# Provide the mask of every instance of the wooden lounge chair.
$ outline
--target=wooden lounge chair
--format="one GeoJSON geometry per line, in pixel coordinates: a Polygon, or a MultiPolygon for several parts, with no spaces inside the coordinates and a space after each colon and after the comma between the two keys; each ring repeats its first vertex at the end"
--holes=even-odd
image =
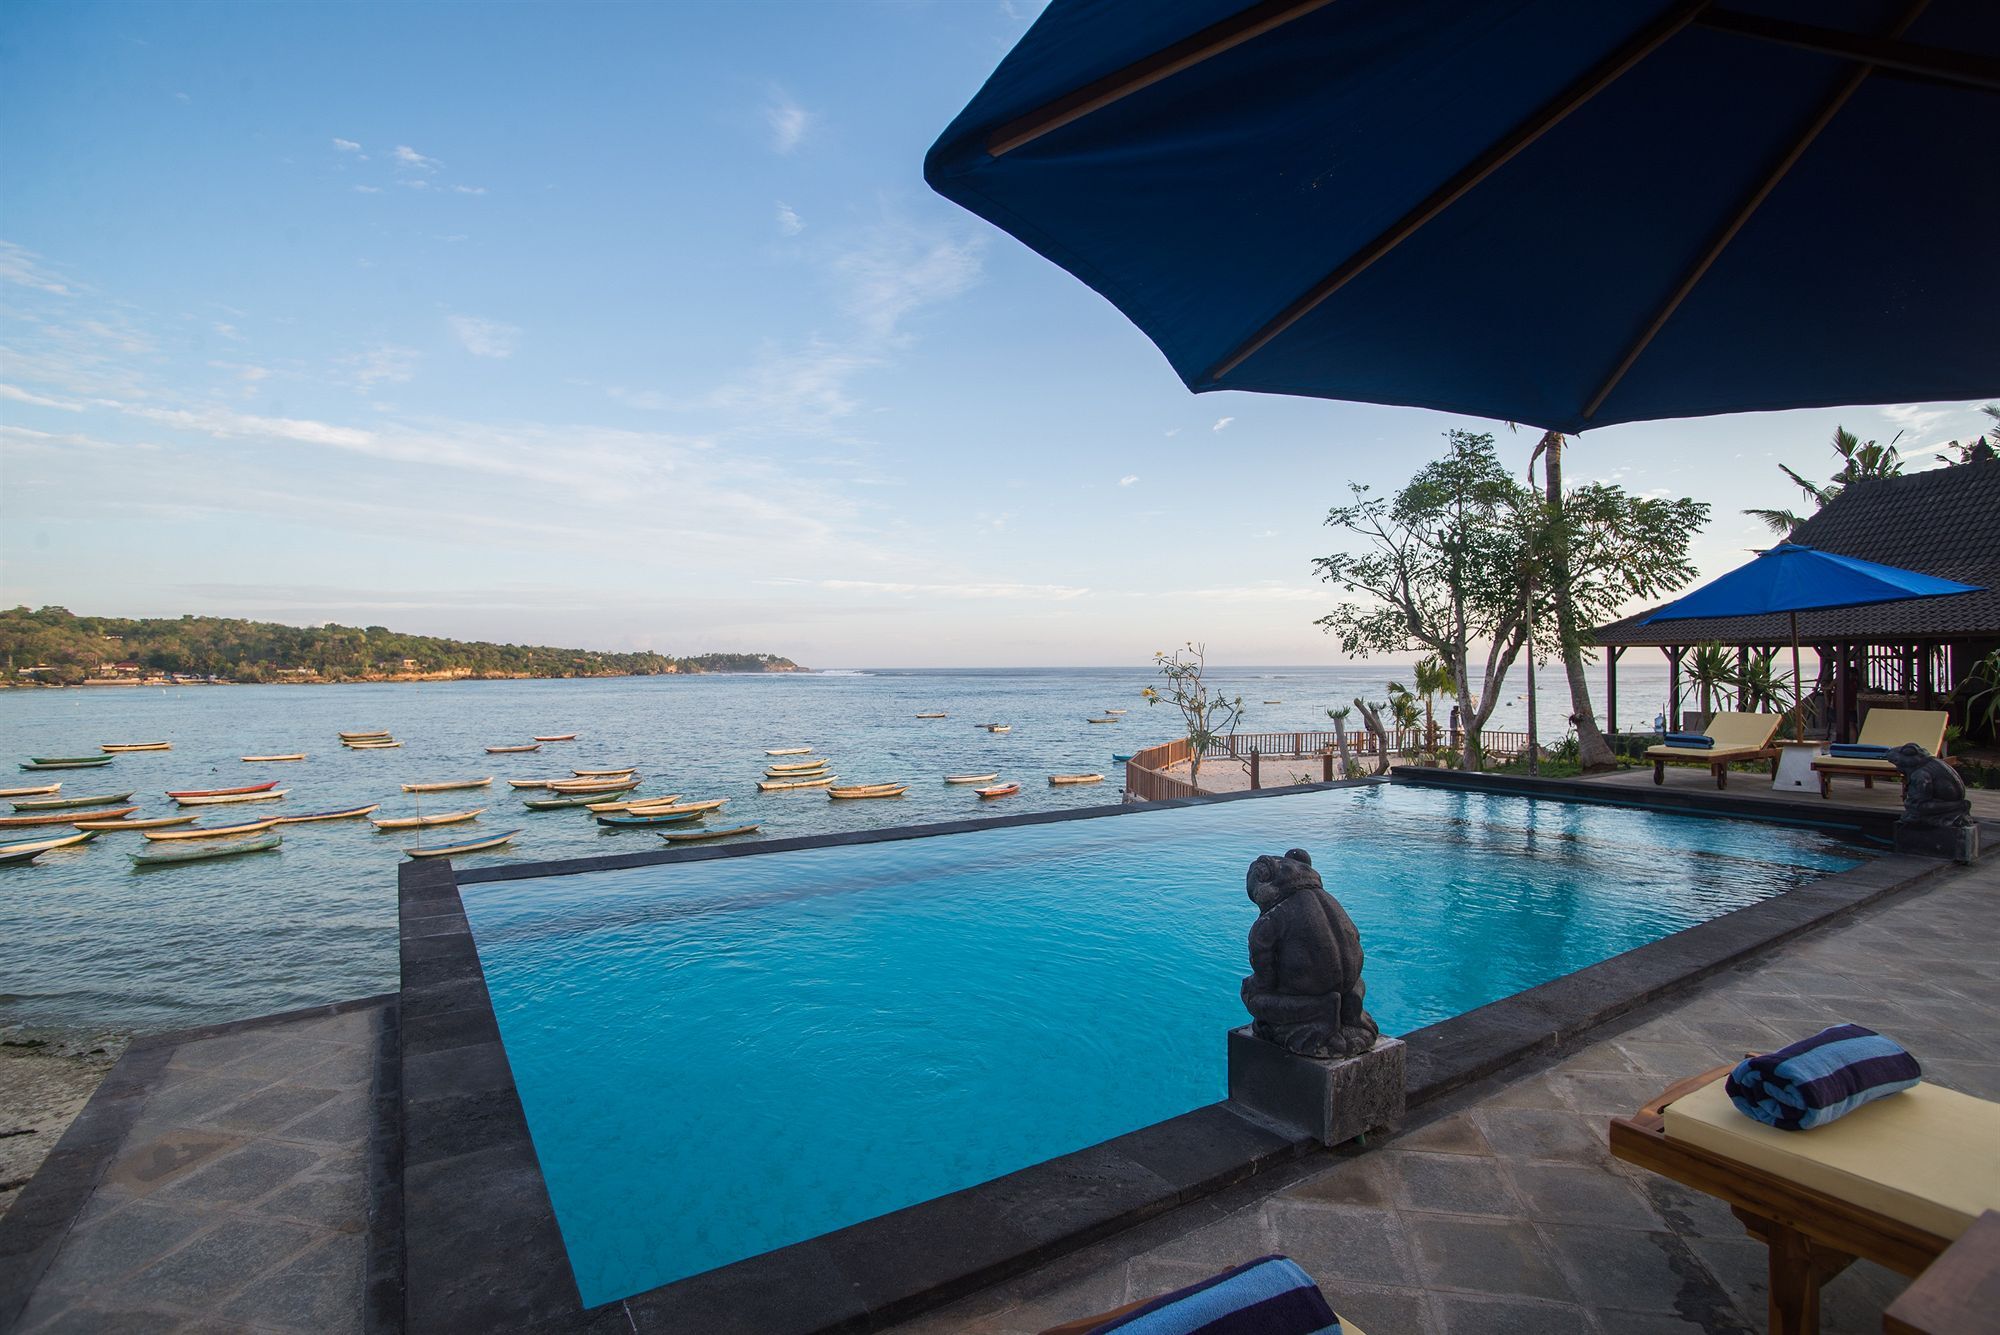
{"type": "MultiPolygon", "coordinates": [[[[1934,757],[1940,753],[1948,720],[1948,712],[1875,707],[1866,716],[1856,744],[1893,747],[1914,741],[1934,757]]],[[[1863,777],[1865,787],[1871,789],[1876,778],[1902,779],[1901,773],[1887,760],[1825,756],[1813,760],[1812,768],[1819,777],[1822,798],[1830,797],[1831,780],[1838,774],[1863,777]]]]}
{"type": "MultiPolygon", "coordinates": [[[[1269,1302],[1244,1307],[1229,1305],[1221,1313],[1212,1305],[1225,1286],[1245,1271],[1269,1274],[1275,1265],[1279,1274],[1293,1277],[1282,1285],[1298,1284],[1319,1315],[1310,1318],[1313,1329],[1324,1329],[1324,1315],[1330,1310],[1316,1284],[1287,1257],[1273,1256],[1225,1271],[1182,1289],[1046,1328],[1040,1335],[1090,1335],[1102,1327],[1150,1308],[1147,1319],[1150,1328],[1175,1330],[1210,1329],[1212,1323],[1246,1331],[1290,1331],[1304,1328],[1301,1321],[1307,1314],[1295,1306],[1275,1314],[1269,1302]],[[1208,1291],[1204,1296],[1194,1293],[1202,1288],[1208,1291]]],[[[1363,1335],[1359,1328],[1335,1314],[1335,1319],[1343,1335],[1363,1335]]],[[[1253,1293],[1243,1296],[1253,1299],[1261,1295],[1253,1293]]]]}
{"type": "Polygon", "coordinates": [[[1654,763],[1654,783],[1663,784],[1666,764],[1673,761],[1704,763],[1709,766],[1719,789],[1727,787],[1728,765],[1741,761],[1769,759],[1775,777],[1778,751],[1771,743],[1781,719],[1778,715],[1756,713],[1722,712],[1713,716],[1703,733],[1714,741],[1712,749],[1659,745],[1649,747],[1643,755],[1654,763]]]}
{"type": "Polygon", "coordinates": [[[1857,1109],[1836,1121],[1809,1131],[1779,1132],[1736,1111],[1722,1087],[1729,1065],[1674,1084],[1633,1116],[1610,1120],[1611,1154],[1722,1200],[1769,1251],[1769,1328],[1773,1335],[1816,1335],[1820,1286],[1856,1259],[1867,1259],[1911,1277],[1921,1273],[1987,1209],[2000,1204],[2000,1106],[1925,1083],[1857,1109]]]}

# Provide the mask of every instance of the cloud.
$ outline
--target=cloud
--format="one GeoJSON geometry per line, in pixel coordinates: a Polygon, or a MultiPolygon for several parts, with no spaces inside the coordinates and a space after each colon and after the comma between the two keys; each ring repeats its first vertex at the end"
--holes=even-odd
{"type": "Polygon", "coordinates": [[[764,115],[772,137],[772,148],[778,153],[788,155],[796,149],[809,130],[813,117],[781,90],[774,89],[771,100],[765,108],[764,115]]]}
{"type": "Polygon", "coordinates": [[[1183,428],[1177,427],[1168,430],[1164,433],[1165,437],[1170,438],[1177,436],[1183,428]]]}
{"type": "Polygon", "coordinates": [[[1125,475],[1119,479],[1118,484],[1121,487],[1129,487],[1141,481],[1138,475],[1125,475]]]}
{"type": "Polygon", "coordinates": [[[878,230],[866,243],[838,257],[834,270],[846,287],[842,305],[857,318],[867,336],[885,340],[894,336],[902,319],[919,307],[949,299],[970,287],[981,274],[984,239],[973,235],[961,239],[927,236],[897,226],[878,230]]]}
{"type": "Polygon", "coordinates": [[[65,296],[74,295],[72,288],[44,266],[41,256],[13,243],[0,240],[0,282],[7,282],[52,294],[65,296]]]}
{"type": "Polygon", "coordinates": [[[207,364],[213,368],[232,372],[241,383],[243,396],[248,397],[255,393],[257,384],[270,376],[268,368],[251,364],[236,363],[219,360],[212,360],[207,364]]]}
{"type": "Polygon", "coordinates": [[[420,153],[406,145],[398,145],[393,150],[391,156],[400,167],[428,172],[435,171],[440,164],[438,160],[420,153]]]}
{"type": "Polygon", "coordinates": [[[381,193],[381,188],[377,186],[358,184],[351,187],[355,192],[371,194],[381,193]]]}
{"type": "Polygon", "coordinates": [[[502,359],[512,356],[522,331],[519,327],[499,321],[464,315],[451,315],[446,318],[454,334],[465,349],[475,356],[502,359]]]}
{"type": "Polygon", "coordinates": [[[169,409],[106,403],[124,414],[163,425],[204,434],[219,439],[265,439],[367,451],[376,439],[373,432],[303,419],[276,418],[244,414],[223,408],[169,409]]]}
{"type": "Polygon", "coordinates": [[[854,414],[859,404],[847,389],[847,381],[859,372],[883,364],[880,355],[815,339],[793,352],[768,347],[749,371],[715,390],[708,397],[709,404],[741,418],[755,430],[773,429],[805,434],[829,431],[838,420],[854,414]]]}
{"type": "Polygon", "coordinates": [[[383,343],[339,359],[337,365],[346,370],[356,388],[366,391],[379,384],[403,384],[412,379],[421,354],[414,349],[398,345],[383,343]]]}
{"type": "Polygon", "coordinates": [[[456,193],[475,196],[484,196],[487,192],[485,187],[456,184],[450,188],[456,193]]]}
{"type": "Polygon", "coordinates": [[[357,142],[338,137],[334,137],[331,141],[333,147],[338,151],[352,153],[358,153],[363,146],[357,142]]]}
{"type": "Polygon", "coordinates": [[[84,410],[83,404],[53,398],[36,394],[9,384],[0,383],[0,398],[33,405],[73,412],[80,412],[84,410]]]}
{"type": "Polygon", "coordinates": [[[781,201],[776,204],[776,217],[780,231],[787,236],[796,236],[806,228],[799,214],[789,205],[781,201]]]}
{"type": "Polygon", "coordinates": [[[1211,429],[1215,432],[1220,432],[1227,428],[1236,419],[1232,416],[1224,416],[1216,421],[1211,429]]]}
{"type": "Polygon", "coordinates": [[[219,321],[212,324],[213,331],[219,336],[234,341],[242,341],[243,335],[231,324],[219,321]]]}

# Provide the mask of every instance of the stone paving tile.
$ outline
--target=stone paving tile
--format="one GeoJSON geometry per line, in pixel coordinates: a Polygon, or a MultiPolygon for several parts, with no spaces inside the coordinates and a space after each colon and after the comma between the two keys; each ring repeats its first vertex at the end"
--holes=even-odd
{"type": "Polygon", "coordinates": [[[1573,1305],[1510,1299],[1478,1298],[1456,1294],[1440,1294],[1433,1299],[1432,1306],[1437,1313],[1436,1328],[1446,1335],[1582,1335],[1593,1330],[1584,1312],[1573,1305]]]}
{"type": "Polygon", "coordinates": [[[134,1291],[153,1303],[200,1309],[217,1295],[235,1291],[247,1276],[257,1275],[292,1259],[316,1239],[314,1230],[276,1221],[227,1218],[183,1247],[138,1271],[130,1278],[134,1291]]]}
{"type": "Polygon", "coordinates": [[[1384,1161],[1394,1183],[1396,1204],[1403,1209],[1445,1213],[1520,1218],[1524,1212],[1522,1204],[1501,1172],[1498,1163],[1491,1158],[1462,1155],[1435,1155],[1396,1150],[1384,1152],[1384,1161]]]}
{"type": "Polygon", "coordinates": [[[1586,1167],[1555,1163],[1512,1162],[1504,1166],[1529,1219],[1565,1222],[1624,1229],[1663,1229],[1668,1226],[1639,1189],[1621,1176],[1586,1167]]]}
{"type": "Polygon", "coordinates": [[[1518,1223],[1410,1213],[1402,1219],[1414,1243],[1421,1276],[1428,1287],[1494,1295],[1568,1301],[1575,1298],[1552,1253],[1535,1230],[1518,1223]]]}
{"type": "MultiPolygon", "coordinates": [[[[1413,1287],[1422,1280],[1414,1252],[1405,1234],[1404,1221],[1391,1210],[1328,1206],[1292,1201],[1278,1203],[1271,1208],[1269,1222],[1274,1244],[1263,1249],[1288,1254],[1331,1291],[1346,1280],[1413,1287]]],[[[1235,1252],[1216,1255],[1213,1270],[1254,1258],[1264,1252],[1235,1252]]]]}

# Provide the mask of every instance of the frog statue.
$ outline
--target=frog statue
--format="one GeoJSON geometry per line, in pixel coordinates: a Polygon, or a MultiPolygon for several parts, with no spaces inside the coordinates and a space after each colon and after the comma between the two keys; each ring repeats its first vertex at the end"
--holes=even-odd
{"type": "Polygon", "coordinates": [[[1326,890],[1306,851],[1293,848],[1281,857],[1261,856],[1250,865],[1246,880],[1248,896],[1261,911],[1248,936],[1251,975],[1243,980],[1240,997],[1253,1018],[1254,1035],[1304,1057],[1353,1057],[1371,1050],[1379,1037],[1379,1027],[1364,1009],[1363,954],[1357,929],[1343,908],[1326,890]]]}
{"type": "Polygon", "coordinates": [[[1904,812],[1899,825],[1912,830],[1936,830],[1970,825],[1970,805],[1963,782],[1950,766],[1914,742],[1889,749],[1885,758],[1895,766],[1904,779],[1904,812]]]}

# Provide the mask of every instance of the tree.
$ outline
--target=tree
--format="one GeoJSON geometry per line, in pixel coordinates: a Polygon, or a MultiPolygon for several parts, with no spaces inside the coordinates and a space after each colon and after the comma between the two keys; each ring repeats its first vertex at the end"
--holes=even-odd
{"type": "Polygon", "coordinates": [[[1544,463],[1545,497],[1550,521],[1545,549],[1546,573],[1545,586],[1555,614],[1559,649],[1565,668],[1571,699],[1571,721],[1576,729],[1579,767],[1585,774],[1613,769],[1618,760],[1597,724],[1585,676],[1584,629],[1579,623],[1575,601],[1571,593],[1570,554],[1562,462],[1565,438],[1561,432],[1546,431],[1529,460],[1530,484],[1536,458],[1544,463]]]}
{"type": "Polygon", "coordinates": [[[1983,435],[1966,442],[1955,440],[1948,442],[1944,449],[1956,452],[1956,458],[1942,452],[1935,456],[1939,462],[1951,465],[1990,461],[2000,456],[2000,403],[1988,403],[1979,410],[1988,417],[1992,424],[1983,435]]]}
{"type": "Polygon", "coordinates": [[[1353,765],[1346,733],[1346,722],[1352,713],[1352,706],[1344,706],[1337,708],[1326,709],[1327,716],[1333,721],[1339,766],[1339,777],[1344,780],[1353,776],[1353,765]]]}
{"type": "Polygon", "coordinates": [[[1434,754],[1440,750],[1435,711],[1436,700],[1451,690],[1450,672],[1434,653],[1416,660],[1412,669],[1415,695],[1423,702],[1425,733],[1424,750],[1434,754]]]}
{"type": "Polygon", "coordinates": [[[1728,649],[1720,643],[1710,642],[1696,646],[1686,660],[1686,669],[1690,680],[1698,689],[1700,708],[1703,714],[1712,716],[1712,696],[1737,680],[1736,668],[1728,649]]]}
{"type": "Polygon", "coordinates": [[[1184,715],[1190,747],[1190,783],[1198,786],[1200,762],[1217,741],[1235,728],[1243,716],[1243,699],[1211,696],[1203,675],[1205,671],[1205,645],[1188,642],[1183,649],[1173,653],[1157,652],[1154,660],[1166,682],[1166,696],[1150,685],[1141,693],[1151,707],[1167,698],[1184,715]]]}
{"type": "MultiPolygon", "coordinates": [[[[1842,465],[1826,484],[1814,483],[1786,465],[1779,465],[1780,469],[1813,503],[1816,511],[1835,499],[1846,486],[1863,479],[1897,476],[1902,473],[1903,463],[1894,442],[1902,437],[1900,431],[1886,446],[1871,440],[1864,442],[1843,427],[1837,427],[1830,444],[1842,465]]],[[[1743,513],[1762,522],[1777,535],[1788,538],[1809,517],[1784,509],[1746,509],[1743,513]]]]}

